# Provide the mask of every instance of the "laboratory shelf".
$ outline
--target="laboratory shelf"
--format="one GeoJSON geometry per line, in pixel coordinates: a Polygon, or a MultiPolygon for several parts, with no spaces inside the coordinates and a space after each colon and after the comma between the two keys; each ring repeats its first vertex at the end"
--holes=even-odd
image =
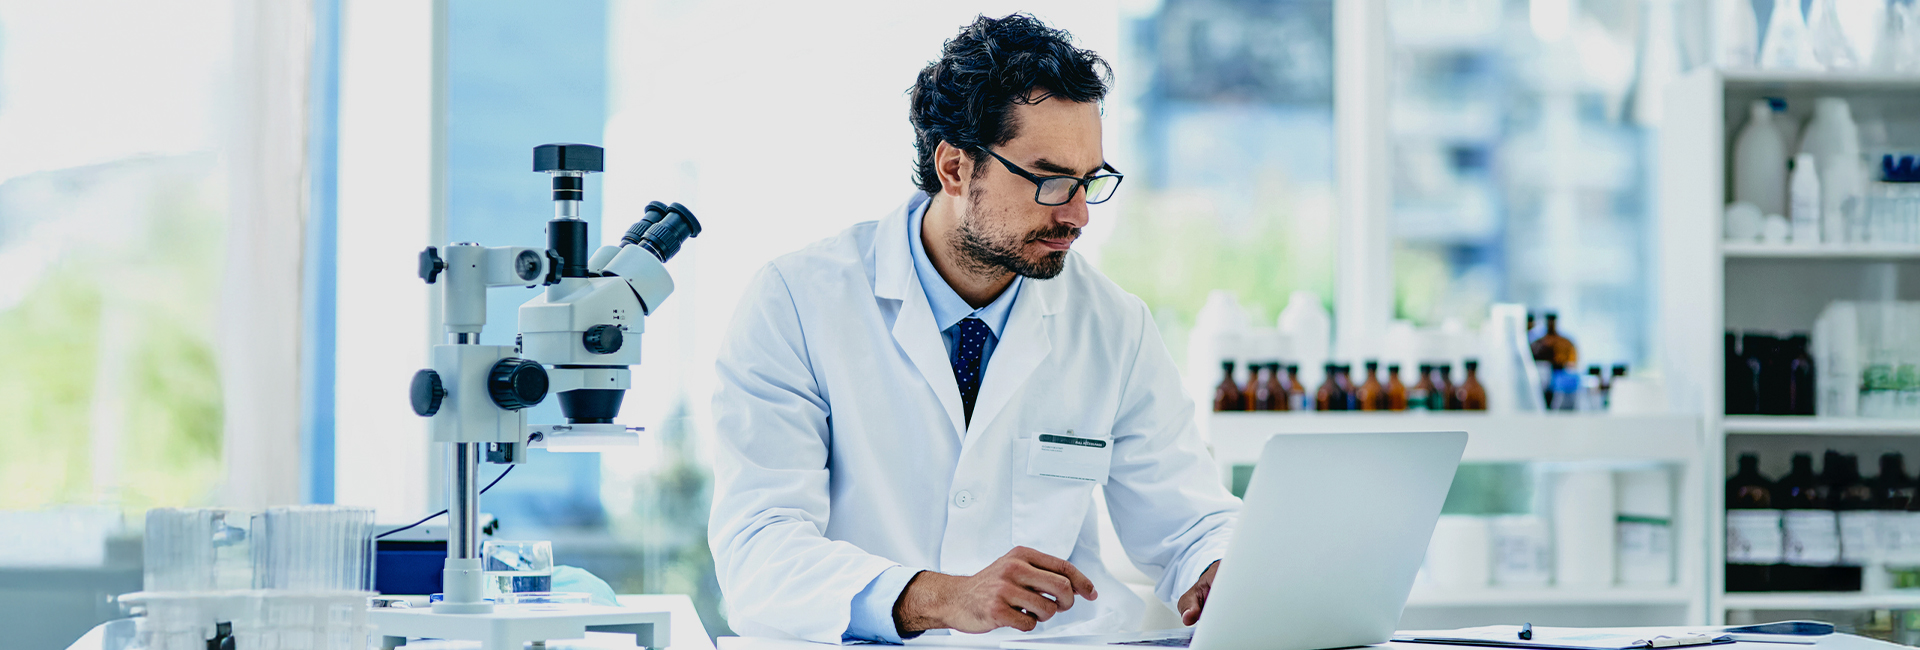
{"type": "Polygon", "coordinates": [[[1720,600],[1724,610],[1865,610],[1888,609],[1920,609],[1920,590],[1907,591],[1877,592],[1782,592],[1728,593],[1720,600]]]}
{"type": "Polygon", "coordinates": [[[1748,70],[1727,70],[1719,73],[1728,89],[1755,89],[1797,92],[1829,92],[1902,91],[1920,88],[1920,75],[1862,72],[1748,70]]]}
{"type": "Polygon", "coordinates": [[[1421,585],[1411,592],[1407,605],[1413,607],[1580,607],[1616,605],[1625,606],[1688,606],[1694,602],[1697,592],[1693,589],[1675,586],[1653,587],[1610,587],[1585,589],[1556,587],[1491,587],[1476,589],[1450,589],[1421,585]]]}
{"type": "Polygon", "coordinates": [[[1722,251],[1726,259],[1830,260],[1885,261],[1920,260],[1920,245],[1902,244],[1859,244],[1824,246],[1801,246],[1742,243],[1722,243],[1722,251]]]}
{"type": "Polygon", "coordinates": [[[1580,461],[1689,461],[1699,458],[1704,447],[1700,419],[1687,415],[1621,416],[1598,414],[1564,414],[1406,413],[1350,412],[1346,413],[1233,412],[1212,414],[1206,421],[1208,435],[1218,459],[1224,463],[1254,463],[1268,436],[1280,434],[1459,430],[1470,434],[1463,460],[1470,462],[1580,461]]]}
{"type": "Polygon", "coordinates": [[[1839,435],[1920,435],[1920,420],[1791,416],[1743,416],[1726,416],[1724,426],[1726,434],[1839,435]]]}

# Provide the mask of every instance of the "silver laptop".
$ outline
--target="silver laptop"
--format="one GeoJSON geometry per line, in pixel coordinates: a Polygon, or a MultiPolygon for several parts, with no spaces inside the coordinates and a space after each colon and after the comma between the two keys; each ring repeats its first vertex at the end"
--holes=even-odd
{"type": "Polygon", "coordinates": [[[1061,650],[1068,647],[1107,646],[1122,650],[1129,646],[1190,647],[1194,650],[1322,650],[1387,642],[1402,612],[1467,441],[1464,431],[1352,434],[1280,434],[1269,439],[1255,468],[1236,527],[1198,625],[1189,628],[1125,634],[1035,638],[1004,642],[1000,647],[1009,650],[1061,650]]]}

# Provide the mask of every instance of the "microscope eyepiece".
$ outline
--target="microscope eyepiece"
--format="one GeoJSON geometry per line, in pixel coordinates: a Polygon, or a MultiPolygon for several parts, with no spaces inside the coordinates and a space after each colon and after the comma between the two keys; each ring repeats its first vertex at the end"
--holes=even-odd
{"type": "Polygon", "coordinates": [[[622,238],[624,244],[642,246],[651,252],[663,263],[672,259],[686,239],[698,236],[702,230],[701,225],[690,209],[678,203],[664,205],[658,202],[653,202],[648,205],[644,218],[632,226],[622,238]]]}

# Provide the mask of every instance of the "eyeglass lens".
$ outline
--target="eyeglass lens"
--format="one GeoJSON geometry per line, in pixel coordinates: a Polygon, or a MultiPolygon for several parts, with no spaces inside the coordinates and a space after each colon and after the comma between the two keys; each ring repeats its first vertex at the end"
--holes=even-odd
{"type": "MultiPolygon", "coordinates": [[[[1080,183],[1078,179],[1062,177],[1049,178],[1041,184],[1037,197],[1040,203],[1050,205],[1058,205],[1066,203],[1080,183]]],[[[1110,198],[1117,186],[1117,177],[1104,176],[1095,179],[1087,185],[1087,202],[1091,204],[1101,203],[1110,198]]]]}

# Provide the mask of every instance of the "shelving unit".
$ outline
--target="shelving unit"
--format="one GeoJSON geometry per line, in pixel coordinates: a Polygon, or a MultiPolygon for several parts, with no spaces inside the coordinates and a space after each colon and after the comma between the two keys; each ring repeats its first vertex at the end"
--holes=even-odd
{"type": "Polygon", "coordinates": [[[1863,260],[1886,261],[1920,260],[1920,245],[1892,244],[1861,244],[1806,246],[1778,245],[1746,243],[1722,243],[1722,254],[1729,259],[1799,259],[1822,260],[1863,260]]]}
{"type": "Polygon", "coordinates": [[[1893,142],[1912,141],[1920,129],[1920,75],[1700,71],[1690,74],[1667,87],[1666,121],[1659,136],[1658,197],[1658,358],[1676,411],[1702,414],[1706,495],[1705,568],[1709,623],[1724,622],[1728,610],[1920,609],[1920,593],[1728,593],[1724,591],[1725,544],[1723,487],[1730,456],[1746,450],[1761,452],[1763,471],[1777,475],[1782,454],[1831,448],[1863,453],[1875,448],[1920,450],[1920,421],[1845,418],[1724,415],[1724,333],[1728,330],[1810,331],[1821,310],[1833,300],[1920,299],[1920,245],[1850,245],[1786,246],[1723,242],[1722,213],[1731,193],[1730,145],[1752,101],[1775,96],[1788,102],[1787,121],[1802,125],[1816,97],[1846,97],[1858,119],[1867,114],[1883,119],[1893,142]]]}
{"type": "Polygon", "coordinates": [[[1225,464],[1254,462],[1268,436],[1278,434],[1458,430],[1470,433],[1462,462],[1558,462],[1594,460],[1691,462],[1700,458],[1703,443],[1697,419],[1689,416],[1626,416],[1558,414],[1496,415],[1464,413],[1215,413],[1208,419],[1208,435],[1218,459],[1225,464]]]}
{"type": "Polygon", "coordinates": [[[1920,592],[1905,591],[1876,593],[1830,592],[1729,593],[1725,596],[1726,609],[1765,610],[1777,611],[1788,610],[1799,611],[1897,609],[1920,609],[1920,592]]]}
{"type": "Polygon", "coordinates": [[[1899,435],[1920,436],[1920,420],[1782,416],[1729,416],[1724,418],[1724,429],[1727,434],[1784,435],[1899,435]]]}
{"type": "MultiPolygon", "coordinates": [[[[1676,584],[1670,586],[1581,588],[1561,587],[1498,587],[1464,590],[1418,585],[1408,601],[1409,611],[1497,610],[1506,616],[1530,616],[1540,621],[1612,608],[1662,609],[1665,622],[1675,624],[1706,620],[1704,547],[1707,531],[1699,514],[1706,509],[1704,469],[1707,463],[1706,441],[1698,418],[1690,415],[1620,416],[1601,414],[1368,413],[1259,413],[1214,413],[1202,419],[1203,433],[1212,446],[1223,480],[1230,479],[1233,466],[1254,463],[1269,436],[1294,434],[1456,430],[1470,434],[1463,458],[1464,463],[1603,463],[1627,466],[1656,462],[1676,468],[1676,584]]],[[[1629,620],[1599,618],[1588,621],[1629,620]]]]}
{"type": "Polygon", "coordinates": [[[1636,606],[1687,606],[1699,597],[1698,589],[1685,587],[1655,587],[1651,588],[1615,587],[1602,589],[1576,590],[1549,587],[1527,588],[1490,588],[1471,590],[1443,590],[1420,586],[1411,593],[1408,603],[1409,607],[1541,607],[1629,605],[1636,606]]]}

